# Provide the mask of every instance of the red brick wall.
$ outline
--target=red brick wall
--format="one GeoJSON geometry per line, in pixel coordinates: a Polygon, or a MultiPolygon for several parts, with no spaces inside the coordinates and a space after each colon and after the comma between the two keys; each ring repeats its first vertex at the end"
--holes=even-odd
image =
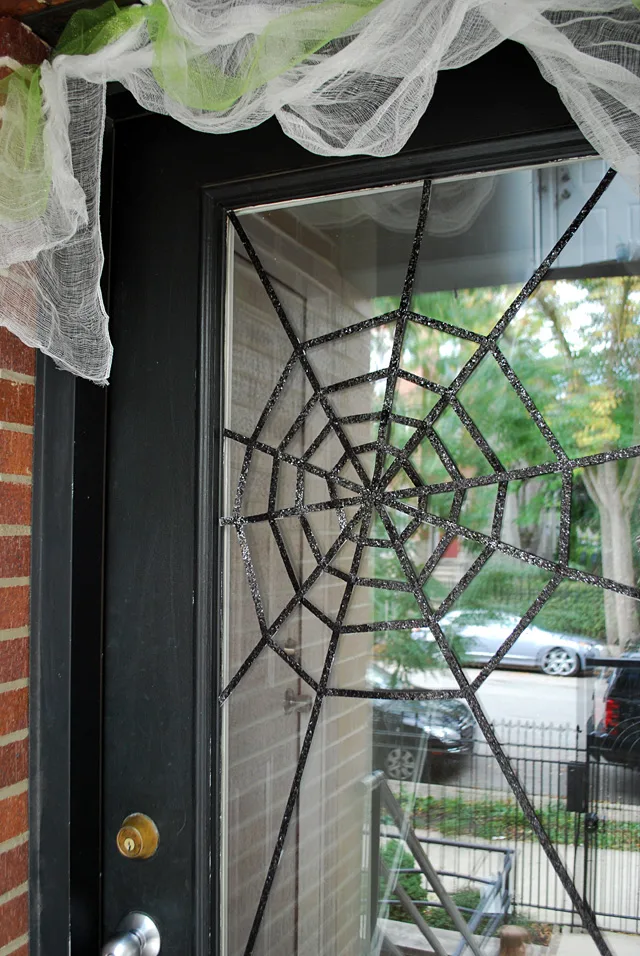
{"type": "Polygon", "coordinates": [[[28,907],[27,882],[28,828],[27,803],[28,767],[29,584],[32,450],[33,431],[35,353],[0,326],[0,956],[26,956],[28,950],[27,933],[28,907]]]}
{"type": "MultiPolygon", "coordinates": [[[[35,353],[0,325],[0,956],[26,956],[28,949],[28,814],[27,810],[28,762],[29,593],[35,353]]],[[[25,26],[7,16],[0,16],[0,77],[8,75],[14,63],[40,63],[47,56],[48,47],[25,26]]],[[[8,12],[7,0],[0,0],[0,14],[8,12]]]]}

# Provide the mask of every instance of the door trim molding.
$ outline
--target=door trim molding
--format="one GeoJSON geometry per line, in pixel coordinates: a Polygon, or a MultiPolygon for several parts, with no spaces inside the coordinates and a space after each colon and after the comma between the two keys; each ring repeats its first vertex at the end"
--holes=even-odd
{"type": "Polygon", "coordinates": [[[102,568],[106,405],[106,391],[58,370],[50,359],[37,356],[36,420],[34,441],[31,635],[29,812],[30,820],[30,951],[33,956],[64,956],[72,938],[71,955],[97,951],[100,930],[100,868],[102,604],[102,568]]]}
{"type": "Polygon", "coordinates": [[[324,195],[344,191],[354,192],[358,190],[427,179],[446,178],[473,173],[499,171],[598,156],[596,152],[575,126],[548,132],[521,133],[499,139],[456,146],[417,150],[379,159],[356,157],[327,162],[325,167],[259,176],[250,179],[225,181],[203,187],[207,199],[227,211],[247,204],[251,205],[324,195]]]}
{"type": "MultiPolygon", "coordinates": [[[[101,908],[102,690],[105,487],[108,390],[58,369],[51,359],[37,353],[33,475],[30,654],[29,879],[29,942],[31,956],[81,956],[98,951],[102,929],[101,908]]],[[[107,119],[104,142],[101,219],[105,262],[102,279],[104,299],[108,306],[112,158],[114,143],[113,123],[107,119]]]]}
{"type": "Polygon", "coordinates": [[[195,907],[194,948],[195,956],[207,956],[220,952],[221,927],[217,912],[220,895],[219,867],[220,847],[219,827],[213,823],[220,819],[220,788],[217,782],[221,779],[220,724],[217,700],[220,689],[221,666],[219,633],[222,619],[221,576],[217,573],[222,565],[222,537],[219,520],[222,509],[222,451],[221,434],[223,403],[221,371],[223,360],[224,325],[221,298],[218,294],[218,279],[226,273],[226,255],[224,229],[224,213],[220,206],[209,201],[205,192],[201,208],[200,277],[200,340],[198,358],[196,511],[195,626],[195,778],[194,811],[196,815],[194,861],[195,907]]]}

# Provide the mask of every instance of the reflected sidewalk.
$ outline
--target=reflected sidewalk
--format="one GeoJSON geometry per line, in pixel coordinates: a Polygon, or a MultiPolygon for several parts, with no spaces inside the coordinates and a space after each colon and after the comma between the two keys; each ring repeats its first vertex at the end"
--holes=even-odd
{"type": "MultiPolygon", "coordinates": [[[[598,956],[598,950],[590,937],[582,933],[565,933],[559,936],[559,944],[554,956],[598,956]]],[[[640,937],[636,935],[631,935],[615,933],[604,933],[605,938],[614,956],[637,956],[640,951],[640,937]]]]}

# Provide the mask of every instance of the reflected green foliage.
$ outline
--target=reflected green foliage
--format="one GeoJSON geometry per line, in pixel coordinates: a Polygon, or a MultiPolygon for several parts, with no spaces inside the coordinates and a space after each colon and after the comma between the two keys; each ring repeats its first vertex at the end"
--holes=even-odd
{"type": "Polygon", "coordinates": [[[497,490],[497,485],[470,488],[465,495],[459,519],[459,524],[464,527],[490,535],[496,502],[497,490]]]}
{"type": "MultiPolygon", "coordinates": [[[[567,453],[573,458],[640,443],[640,279],[634,275],[543,283],[502,336],[499,346],[567,453]]],[[[640,532],[640,458],[574,470],[569,564],[625,584],[636,585],[640,574],[639,536],[640,532]]],[[[505,467],[511,469],[554,460],[555,455],[492,356],[488,354],[458,393],[462,404],[505,467]]],[[[566,581],[536,618],[535,624],[549,630],[595,638],[625,647],[635,645],[640,635],[635,603],[606,590],[566,581]]],[[[529,480],[510,482],[501,536],[509,545],[558,561],[561,480],[557,474],[529,480]]],[[[516,560],[507,569],[492,561],[456,602],[456,608],[473,607],[524,614],[548,579],[548,575],[516,560]]],[[[421,314],[487,335],[520,289],[508,286],[417,295],[412,306],[421,314]]],[[[410,321],[407,329],[402,362],[404,369],[442,385],[450,385],[474,350],[475,344],[410,321]]],[[[449,408],[435,423],[436,432],[465,478],[490,473],[491,467],[458,416],[449,408]]],[[[466,493],[459,524],[490,535],[497,491],[493,488],[476,488],[466,493]]],[[[435,666],[404,637],[379,650],[400,673],[435,666]]],[[[433,407],[433,393],[408,382],[406,389],[397,389],[393,412],[423,418],[433,407]]],[[[416,470],[424,482],[442,481],[442,463],[426,440],[414,454],[416,470]]],[[[455,573],[451,559],[443,558],[426,590],[435,607],[448,592],[455,573]]],[[[403,616],[395,611],[408,596],[391,591],[386,599],[389,618],[403,616]]],[[[384,557],[376,555],[376,576],[384,576],[384,557]]],[[[426,510],[436,513],[436,496],[430,496],[426,510]]],[[[435,544],[443,532],[432,530],[435,544]]],[[[403,486],[411,486],[402,471],[403,486]]],[[[380,312],[389,305],[380,300],[380,312]]]]}
{"type": "Polygon", "coordinates": [[[552,451],[493,356],[489,354],[484,357],[477,368],[460,390],[459,398],[483,436],[504,467],[508,469],[537,465],[553,459],[552,451]]]}
{"type": "MultiPolygon", "coordinates": [[[[427,636],[418,637],[409,630],[386,631],[375,633],[374,644],[376,660],[383,664],[390,674],[389,687],[393,689],[410,686],[412,673],[444,669],[447,665],[437,644],[431,637],[427,628],[423,633],[427,636]]],[[[466,644],[465,640],[458,635],[453,635],[449,643],[459,660],[463,662],[466,644]]]]}
{"type": "MultiPolygon", "coordinates": [[[[639,441],[640,329],[640,277],[622,276],[544,283],[505,336],[504,351],[567,453],[573,457],[631,446],[639,441]]],[[[575,494],[572,505],[571,564],[628,585],[637,585],[640,563],[636,541],[638,530],[638,500],[640,493],[640,458],[575,470],[574,477],[575,494]]],[[[634,646],[640,635],[637,610],[627,600],[607,591],[602,595],[607,643],[624,647],[634,646]]]]}
{"type": "MultiPolygon", "coordinates": [[[[391,840],[381,847],[380,856],[387,869],[393,873],[399,870],[414,870],[418,868],[413,856],[396,840],[391,840]]],[[[438,904],[438,900],[433,891],[423,884],[423,877],[418,873],[400,872],[397,878],[398,882],[407,893],[412,901],[417,902],[428,900],[438,904]]],[[[459,908],[463,917],[467,922],[480,903],[481,894],[476,888],[469,886],[453,892],[450,896],[459,908]]],[[[426,922],[435,928],[454,929],[455,927],[451,919],[439,905],[433,906],[422,905],[418,908],[426,922]]],[[[400,903],[389,903],[388,918],[404,922],[413,922],[400,903]]],[[[389,891],[388,878],[380,877],[380,899],[392,899],[394,894],[389,891]]],[[[482,921],[478,931],[482,931],[485,921],[482,921]]]]}
{"type": "Polygon", "coordinates": [[[451,336],[444,332],[413,322],[409,322],[405,333],[402,363],[404,367],[431,382],[445,386],[451,384],[460,370],[477,349],[476,344],[467,340],[451,336]]]}
{"type": "MultiPolygon", "coordinates": [[[[387,868],[391,873],[399,869],[417,869],[416,864],[411,854],[402,848],[398,841],[391,840],[381,847],[380,854],[381,858],[387,868]]],[[[422,885],[422,879],[419,874],[401,873],[398,877],[398,882],[407,893],[412,900],[422,900],[425,895],[425,890],[422,885]]],[[[391,903],[389,907],[388,918],[404,921],[411,921],[404,909],[399,903],[391,903]]],[[[389,880],[383,875],[380,880],[380,899],[393,898],[394,894],[390,892],[387,898],[389,880]]]]}
{"type": "Polygon", "coordinates": [[[637,408],[640,373],[640,278],[632,276],[543,283],[531,301],[504,336],[503,350],[568,454],[578,456],[634,444],[640,435],[637,408]]]}
{"type": "Polygon", "coordinates": [[[435,431],[461,472],[466,477],[491,474],[493,469],[465,426],[451,408],[447,408],[440,416],[435,425],[435,431]]]}
{"type": "Polygon", "coordinates": [[[413,672],[421,672],[433,669],[441,663],[437,658],[440,653],[435,643],[415,640],[410,630],[398,630],[379,632],[375,635],[375,643],[376,659],[389,668],[391,676],[389,683],[391,688],[405,687],[409,681],[409,675],[413,672]]]}
{"type": "Polygon", "coordinates": [[[583,480],[578,480],[574,483],[572,499],[572,517],[570,546],[571,564],[590,572],[598,574],[602,573],[602,557],[599,537],[600,533],[600,521],[597,507],[590,497],[583,480]]]}
{"type": "Polygon", "coordinates": [[[559,475],[552,474],[544,477],[509,482],[507,497],[507,510],[511,504],[515,520],[516,529],[503,528],[502,538],[509,543],[514,544],[524,550],[552,560],[558,560],[557,550],[559,531],[562,481],[559,475]],[[545,529],[551,532],[551,541],[548,534],[545,541],[545,529]]]}
{"type": "MultiPolygon", "coordinates": [[[[475,910],[480,906],[481,894],[479,890],[470,886],[456,891],[451,894],[452,900],[460,910],[462,916],[468,922],[475,910]]],[[[426,908],[425,918],[427,923],[434,928],[449,930],[457,929],[451,918],[444,909],[438,906],[426,908]]],[[[476,935],[483,935],[488,919],[482,919],[475,929],[476,935]]]]}
{"type": "MultiPolygon", "coordinates": [[[[461,797],[438,797],[429,796],[411,798],[412,825],[417,828],[423,828],[453,839],[468,837],[489,841],[504,838],[526,839],[535,842],[538,838],[520,807],[513,798],[468,801],[461,797]]],[[[554,845],[582,845],[584,841],[584,822],[581,814],[567,811],[564,801],[551,801],[537,809],[537,813],[554,845]]],[[[640,823],[612,820],[607,822],[607,829],[598,835],[599,845],[603,848],[638,852],[640,848],[640,823]]]]}
{"type": "MultiPolygon", "coordinates": [[[[520,616],[524,615],[549,581],[549,574],[542,570],[525,566],[526,570],[519,574],[514,562],[500,561],[499,557],[494,563],[493,559],[470,584],[456,604],[456,608],[490,609],[520,616]]],[[[600,589],[577,582],[565,581],[557,589],[539,611],[533,622],[534,626],[556,633],[586,637],[601,641],[606,639],[603,593],[600,589]]],[[[455,641],[455,628],[448,632],[455,641]]]]}
{"type": "Polygon", "coordinates": [[[494,326],[510,303],[520,290],[518,286],[503,286],[449,291],[441,291],[416,295],[413,300],[413,309],[423,315],[476,333],[487,334],[494,326]]]}

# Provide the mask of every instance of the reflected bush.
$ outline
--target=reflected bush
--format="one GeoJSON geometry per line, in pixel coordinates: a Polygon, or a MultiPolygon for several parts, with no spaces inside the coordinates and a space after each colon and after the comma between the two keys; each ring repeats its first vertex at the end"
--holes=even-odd
{"type": "MultiPolygon", "coordinates": [[[[549,631],[582,636],[602,641],[606,640],[604,593],[602,589],[571,581],[564,581],[533,620],[535,625],[549,631]]],[[[528,569],[518,576],[513,571],[487,567],[469,586],[455,605],[456,609],[474,608],[500,611],[521,616],[525,613],[543,589],[550,577],[542,570],[539,574],[528,569]]]]}

